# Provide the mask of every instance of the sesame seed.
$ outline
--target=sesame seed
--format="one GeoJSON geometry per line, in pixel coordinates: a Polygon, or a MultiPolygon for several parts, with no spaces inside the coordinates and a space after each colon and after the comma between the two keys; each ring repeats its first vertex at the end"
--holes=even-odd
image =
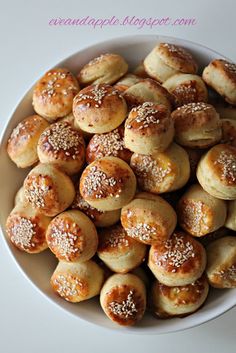
{"type": "Polygon", "coordinates": [[[228,151],[221,151],[219,156],[215,162],[214,160],[214,164],[219,164],[221,167],[221,179],[223,179],[228,181],[231,183],[235,184],[236,178],[236,154],[233,154],[228,151]]]}
{"type": "Polygon", "coordinates": [[[108,235],[105,239],[105,245],[113,248],[117,247],[121,247],[126,246],[124,247],[129,247],[129,240],[127,239],[127,235],[126,231],[120,226],[119,225],[112,227],[112,228],[108,235]]]}
{"type": "Polygon", "coordinates": [[[233,264],[233,265],[228,268],[225,269],[218,272],[215,273],[220,276],[223,280],[229,280],[236,281],[236,265],[233,264]]]}
{"type": "Polygon", "coordinates": [[[35,229],[35,224],[29,219],[22,217],[18,216],[15,221],[13,226],[9,229],[7,231],[9,235],[12,242],[16,245],[25,250],[32,247],[35,247],[35,245],[32,241],[33,236],[36,234],[35,229]]]}
{"type": "Polygon", "coordinates": [[[126,300],[122,301],[122,303],[121,303],[114,301],[109,304],[108,309],[114,314],[118,316],[126,318],[126,319],[135,315],[138,311],[135,304],[133,296],[133,291],[130,291],[128,295],[126,300]]]}
{"type": "Polygon", "coordinates": [[[166,43],[162,44],[162,46],[166,48],[167,48],[170,53],[172,53],[176,54],[181,57],[181,58],[187,60],[185,59],[192,60],[192,58],[191,54],[186,51],[182,48],[178,46],[172,44],[166,43]]]}
{"type": "Polygon", "coordinates": [[[64,299],[69,300],[71,296],[72,297],[79,295],[78,286],[82,286],[82,282],[81,282],[76,278],[72,277],[71,275],[67,275],[66,277],[63,275],[58,275],[56,279],[55,278],[54,283],[58,286],[57,291],[61,297],[66,298],[64,299]]]}
{"type": "Polygon", "coordinates": [[[178,111],[181,110],[181,112],[188,114],[189,113],[193,113],[201,111],[206,111],[211,109],[211,106],[203,102],[191,102],[193,103],[189,103],[177,108],[178,111]]]}
{"type": "Polygon", "coordinates": [[[49,190],[49,186],[47,184],[47,180],[46,176],[40,175],[41,176],[31,175],[30,178],[30,184],[24,189],[24,193],[27,200],[36,208],[44,208],[45,206],[45,199],[47,195],[49,190]]]}
{"type": "Polygon", "coordinates": [[[129,236],[133,238],[137,238],[143,241],[150,241],[151,239],[156,237],[157,233],[157,231],[155,227],[153,227],[146,223],[138,223],[134,226],[136,227],[127,228],[127,231],[126,229],[128,236],[129,236]]]}
{"type": "Polygon", "coordinates": [[[129,129],[132,128],[132,123],[135,122],[139,124],[138,130],[139,128],[139,130],[150,127],[149,126],[149,125],[154,124],[159,124],[160,122],[160,115],[159,117],[160,110],[154,108],[155,104],[150,102],[145,102],[145,103],[139,106],[132,109],[132,112],[137,112],[137,115],[133,118],[128,117],[128,123],[125,127],[129,129]]]}
{"type": "Polygon", "coordinates": [[[107,95],[108,91],[107,90],[105,87],[98,84],[97,86],[96,84],[89,94],[80,93],[78,96],[77,100],[78,102],[89,99],[95,102],[95,107],[97,107],[97,108],[101,106],[103,98],[107,95]]]}
{"type": "Polygon", "coordinates": [[[120,133],[118,129],[116,129],[112,131],[107,133],[101,134],[95,134],[90,141],[91,151],[95,151],[96,153],[96,158],[101,158],[105,156],[113,156],[117,157],[120,151],[124,150],[124,140],[120,133]]]}

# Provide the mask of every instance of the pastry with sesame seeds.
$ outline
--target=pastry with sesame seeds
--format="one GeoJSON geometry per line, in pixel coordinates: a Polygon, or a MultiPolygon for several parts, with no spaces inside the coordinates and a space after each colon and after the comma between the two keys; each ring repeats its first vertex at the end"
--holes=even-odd
{"type": "Polygon", "coordinates": [[[204,248],[201,243],[191,236],[184,232],[179,231],[175,231],[170,238],[164,242],[151,246],[149,254],[148,265],[150,269],[158,281],[168,286],[184,286],[192,283],[202,276],[206,266],[206,253],[204,248]]]}
{"type": "Polygon", "coordinates": [[[216,91],[229,103],[236,106],[236,64],[222,59],[216,59],[211,61],[207,67],[203,71],[202,77],[205,82],[212,88],[216,91]]]}
{"type": "Polygon", "coordinates": [[[73,99],[79,90],[79,86],[78,82],[72,73],[66,69],[62,68],[56,68],[48,71],[36,84],[33,91],[33,107],[36,112],[50,122],[53,122],[59,118],[63,117],[67,115],[72,111],[72,107],[73,99]]]}
{"type": "Polygon", "coordinates": [[[221,119],[222,137],[220,143],[224,144],[228,144],[233,146],[236,147],[236,120],[230,119],[221,119]]]}
{"type": "Polygon", "coordinates": [[[226,236],[211,242],[206,248],[207,254],[207,263],[206,274],[209,282],[212,287],[217,288],[236,288],[236,236],[226,236]]]}
{"type": "Polygon", "coordinates": [[[37,145],[39,138],[41,134],[49,125],[47,121],[43,118],[38,115],[32,115],[22,120],[16,127],[15,127],[10,136],[8,140],[7,149],[8,154],[12,161],[20,168],[25,168],[33,165],[38,162],[37,145]]]}
{"type": "Polygon", "coordinates": [[[46,231],[49,224],[52,218],[46,216],[42,214],[36,209],[32,208],[30,204],[24,204],[20,202],[16,204],[16,205],[8,217],[6,223],[6,232],[10,240],[19,250],[32,254],[39,253],[43,251],[48,248],[46,237],[46,231]]]}
{"type": "Polygon", "coordinates": [[[189,103],[206,102],[208,101],[208,92],[205,84],[201,77],[197,75],[187,74],[176,74],[164,82],[163,85],[169,92],[169,93],[173,95],[176,108],[189,103]]]}
{"type": "Polygon", "coordinates": [[[214,197],[225,200],[236,200],[236,147],[231,146],[226,144],[218,144],[213,147],[206,153],[203,156],[198,164],[197,171],[196,175],[199,182],[204,190],[214,197]]]}
{"type": "Polygon", "coordinates": [[[170,287],[165,285],[161,283],[156,280],[153,284],[151,291],[151,310],[158,318],[165,319],[175,317],[183,317],[192,313],[198,310],[203,304],[207,298],[209,290],[209,285],[205,275],[194,282],[190,284],[182,286],[176,286],[170,287]]]}
{"type": "Polygon", "coordinates": [[[131,158],[132,152],[125,148],[124,141],[124,128],[125,127],[121,126],[107,133],[93,135],[88,144],[86,150],[86,160],[88,164],[94,161],[99,158],[110,156],[117,157],[124,160],[125,162],[129,163],[131,158]]]}
{"type": "Polygon", "coordinates": [[[190,174],[190,165],[187,152],[180,146],[174,143],[173,143],[163,152],[159,152],[152,156],[133,153],[130,164],[137,178],[140,189],[149,192],[159,194],[177,190],[183,187],[188,181],[190,174]]]}
{"type": "Polygon", "coordinates": [[[132,109],[127,118],[125,124],[124,142],[126,147],[133,152],[147,155],[151,155],[166,150],[173,140],[174,136],[174,124],[169,111],[167,107],[163,105],[150,102],[147,102],[132,109]]]}
{"type": "Polygon", "coordinates": [[[58,214],[63,211],[71,205],[75,196],[75,189],[73,184],[69,176],[68,176],[56,167],[50,164],[39,164],[34,168],[33,168],[27,176],[24,181],[24,193],[27,200],[31,205],[41,213],[47,216],[54,216],[58,214]]]}
{"type": "Polygon", "coordinates": [[[181,145],[185,147],[194,148],[207,148],[212,146],[219,142],[222,136],[222,131],[221,129],[222,121],[219,116],[215,109],[212,105],[201,102],[196,103],[190,103],[182,106],[173,111],[171,115],[174,122],[175,130],[175,141],[181,145]]]}
{"type": "Polygon", "coordinates": [[[126,231],[128,236],[142,243],[149,245],[155,244],[161,241],[167,240],[173,232],[177,223],[177,217],[175,212],[168,202],[159,196],[145,192],[135,194],[135,198],[127,205],[122,208],[121,213],[121,221],[122,225],[126,231]]]}
{"type": "Polygon", "coordinates": [[[104,157],[97,160],[87,166],[82,173],[80,180],[80,192],[84,200],[88,202],[91,206],[103,211],[109,211],[122,208],[122,207],[130,202],[134,196],[136,189],[136,179],[132,170],[126,162],[116,157],[104,157]]]}
{"type": "Polygon", "coordinates": [[[152,79],[148,78],[149,79],[144,79],[128,88],[123,94],[124,97],[128,105],[129,109],[131,109],[136,106],[141,105],[146,102],[151,102],[164,105],[171,111],[172,108],[173,98],[169,93],[167,89],[164,88],[161,84],[156,81],[152,79]]]}
{"type": "Polygon", "coordinates": [[[75,188],[76,190],[76,194],[73,202],[71,206],[72,209],[79,210],[81,211],[89,217],[92,221],[96,227],[108,227],[113,225],[119,221],[121,212],[120,209],[118,209],[110,211],[102,211],[95,208],[88,204],[83,198],[80,193],[79,188],[79,184],[77,184],[75,188]]]}
{"type": "Polygon", "coordinates": [[[124,228],[119,224],[110,227],[99,230],[99,242],[98,249],[97,253],[99,258],[105,263],[108,268],[114,272],[119,273],[126,273],[132,270],[141,264],[145,259],[147,247],[134,239],[128,236],[124,228]]]}
{"type": "Polygon", "coordinates": [[[227,216],[225,224],[225,227],[234,231],[236,231],[236,200],[232,200],[234,201],[229,201],[227,204],[227,216]]]}
{"type": "Polygon", "coordinates": [[[49,248],[59,260],[70,262],[83,262],[92,258],[96,253],[98,245],[98,238],[96,228],[90,219],[82,212],[77,210],[71,210],[58,214],[49,224],[46,234],[46,238],[49,248]]]}
{"type": "Polygon", "coordinates": [[[86,86],[92,84],[112,84],[119,80],[123,76],[127,73],[128,69],[128,65],[122,56],[117,54],[109,53],[104,53],[93,59],[86,64],[80,71],[78,75],[78,79],[82,86],[86,86]]]}
{"type": "Polygon", "coordinates": [[[196,62],[190,52],[183,48],[179,46],[173,44],[167,43],[159,43],[147,56],[144,60],[144,68],[148,75],[160,82],[164,82],[165,81],[172,76],[178,73],[185,73],[194,74],[197,72],[198,66],[196,62]]]}
{"type": "Polygon", "coordinates": [[[126,274],[115,274],[110,277],[105,283],[102,288],[100,295],[100,303],[103,310],[107,317],[115,323],[124,326],[129,326],[133,325],[142,319],[146,308],[146,290],[144,284],[140,278],[133,274],[128,273],[126,274]]]}
{"type": "Polygon", "coordinates": [[[75,126],[75,119],[73,114],[71,111],[71,113],[60,119],[59,118],[57,122],[66,123],[70,124],[72,127],[74,129],[80,132],[82,135],[85,141],[89,140],[92,136],[93,135],[89,133],[85,133],[87,132],[81,130],[78,126],[75,126]]]}
{"type": "Polygon", "coordinates": [[[98,84],[94,85],[88,86],[80,91],[74,99],[73,104],[73,114],[75,118],[75,126],[88,133],[104,133],[109,132],[117,128],[125,119],[127,115],[127,107],[124,97],[114,87],[104,84],[98,84]]]}
{"type": "Polygon", "coordinates": [[[224,225],[226,219],[227,211],[227,206],[225,201],[216,198],[207,193],[199,184],[195,184],[190,186],[187,190],[182,196],[178,203],[177,207],[178,221],[180,226],[191,235],[196,237],[200,237],[215,231],[224,225]]]}
{"type": "Polygon", "coordinates": [[[81,169],[84,163],[85,159],[85,143],[82,135],[79,131],[74,128],[69,124],[65,122],[57,122],[52,124],[44,130],[39,139],[37,148],[38,154],[39,159],[41,163],[49,163],[58,167],[64,172],[69,175],[77,174],[81,169]]]}
{"type": "Polygon", "coordinates": [[[102,286],[104,281],[104,272],[101,267],[91,260],[80,263],[70,263],[60,260],[52,276],[50,281],[53,291],[63,299],[69,302],[78,303],[99,295],[102,286]]]}

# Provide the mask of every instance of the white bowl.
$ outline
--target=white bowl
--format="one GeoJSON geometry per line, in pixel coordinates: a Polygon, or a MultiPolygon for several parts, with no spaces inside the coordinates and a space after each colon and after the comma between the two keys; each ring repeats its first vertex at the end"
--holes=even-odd
{"type": "MultiPolygon", "coordinates": [[[[1,171],[0,194],[0,221],[6,244],[16,263],[26,277],[42,295],[60,308],[76,317],[103,327],[130,333],[147,334],[158,334],[171,332],[181,330],[195,326],[215,318],[236,305],[236,289],[226,290],[211,290],[210,294],[206,303],[199,311],[187,317],[179,319],[160,320],[153,317],[147,313],[142,321],[136,326],[129,328],[118,327],[109,320],[102,311],[97,298],[78,304],[71,304],[58,297],[51,289],[49,283],[50,277],[54,270],[57,262],[49,250],[37,255],[29,255],[19,251],[10,243],[4,229],[5,221],[13,206],[14,195],[21,185],[28,170],[19,170],[9,159],[6,152],[6,146],[7,140],[12,130],[20,120],[33,112],[31,101],[32,93],[32,87],[24,96],[18,104],[7,125],[1,139],[0,160],[1,171]]],[[[138,35],[119,38],[103,42],[82,50],[59,63],[57,66],[63,66],[69,68],[72,72],[77,73],[82,66],[92,58],[104,52],[115,52],[123,55],[129,63],[131,67],[137,65],[158,42],[167,42],[180,45],[191,51],[193,55],[201,66],[207,65],[213,58],[224,58],[224,56],[200,45],[188,41],[170,37],[151,35],[146,36],[138,35]]]]}

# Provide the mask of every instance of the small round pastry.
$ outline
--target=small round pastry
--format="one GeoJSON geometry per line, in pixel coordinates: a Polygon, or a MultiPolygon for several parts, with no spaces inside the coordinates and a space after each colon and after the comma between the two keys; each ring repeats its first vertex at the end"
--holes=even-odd
{"type": "Polygon", "coordinates": [[[222,136],[221,123],[220,117],[213,106],[203,102],[198,103],[190,103],[182,106],[173,111],[171,115],[173,119],[175,128],[175,138],[176,142],[183,146],[193,148],[207,148],[212,146],[219,142],[222,136]]]}
{"type": "Polygon", "coordinates": [[[190,180],[196,182],[196,174],[197,166],[202,156],[205,152],[205,150],[201,149],[193,149],[186,147],[184,148],[188,155],[190,164],[190,180]]]}
{"type": "Polygon", "coordinates": [[[144,79],[137,83],[133,85],[125,91],[123,95],[130,109],[136,106],[141,105],[146,102],[152,102],[158,104],[162,104],[166,106],[170,111],[172,108],[172,98],[167,89],[166,89],[160,84],[152,79],[144,79]]]}
{"type": "Polygon", "coordinates": [[[232,145],[232,146],[236,147],[236,120],[230,119],[221,119],[222,135],[221,143],[226,144],[232,145]]]}
{"type": "Polygon", "coordinates": [[[57,122],[66,123],[70,124],[72,128],[80,132],[82,135],[85,141],[89,140],[92,136],[93,134],[82,131],[79,127],[75,125],[75,119],[73,114],[71,111],[71,113],[60,119],[59,118],[57,122]]]}
{"type": "Polygon", "coordinates": [[[206,274],[209,282],[212,287],[219,288],[236,288],[236,236],[226,236],[210,243],[207,248],[207,263],[206,274]]]}
{"type": "Polygon", "coordinates": [[[167,241],[151,246],[149,254],[148,265],[156,278],[162,283],[168,286],[184,286],[192,283],[202,276],[206,266],[206,253],[204,247],[195,239],[186,233],[177,231],[167,241]]]}
{"type": "Polygon", "coordinates": [[[50,218],[39,213],[36,209],[32,208],[30,204],[25,204],[18,202],[8,217],[6,223],[6,232],[9,237],[11,241],[19,250],[24,251],[28,253],[33,254],[41,252],[48,247],[46,240],[46,231],[51,219],[50,218]]]}
{"type": "Polygon", "coordinates": [[[202,306],[206,299],[208,295],[209,289],[209,285],[205,276],[203,276],[191,284],[182,286],[178,286],[170,287],[160,283],[156,280],[152,286],[151,295],[151,301],[152,311],[157,317],[162,319],[174,317],[182,317],[190,314],[198,310],[202,306]]]}
{"type": "Polygon", "coordinates": [[[231,104],[236,105],[236,64],[220,59],[216,59],[209,63],[209,64],[203,71],[202,77],[205,82],[222,96],[227,102],[231,104]]]}
{"type": "Polygon", "coordinates": [[[82,212],[77,210],[70,210],[59,214],[50,223],[47,230],[46,237],[47,242],[50,249],[55,255],[60,260],[71,262],[83,262],[88,260],[94,256],[97,250],[98,244],[98,238],[96,228],[90,219],[82,212]]]}
{"type": "Polygon", "coordinates": [[[173,208],[161,197],[150,193],[143,192],[136,194],[135,198],[127,205],[122,208],[121,213],[121,222],[128,235],[142,243],[150,245],[155,244],[158,242],[167,240],[175,229],[177,221],[177,217],[173,208]]]}
{"type": "Polygon", "coordinates": [[[147,247],[139,242],[129,237],[126,232],[124,228],[119,224],[118,224],[108,228],[101,229],[99,233],[99,244],[97,252],[98,256],[106,265],[109,269],[115,272],[120,273],[126,273],[130,271],[138,266],[144,261],[146,253],[147,247]]]}
{"type": "Polygon", "coordinates": [[[90,133],[104,133],[112,131],[122,124],[127,114],[127,106],[125,100],[115,88],[111,86],[103,84],[92,85],[85,88],[78,93],[73,102],[73,112],[75,119],[75,126],[83,131],[90,133]]]}
{"type": "Polygon", "coordinates": [[[141,78],[136,75],[129,73],[128,73],[115,84],[114,87],[116,89],[120,92],[122,93],[128,89],[128,88],[141,81],[141,78]]]}
{"type": "Polygon", "coordinates": [[[24,187],[22,186],[17,192],[15,195],[14,202],[14,206],[16,206],[18,204],[24,204],[28,203],[28,202],[25,196],[24,191],[24,187]]]}
{"type": "Polygon", "coordinates": [[[225,224],[225,227],[234,231],[236,231],[236,200],[232,201],[229,201],[227,204],[227,216],[225,224]]]}
{"type": "Polygon", "coordinates": [[[180,226],[191,235],[196,237],[200,237],[210,233],[218,229],[224,225],[226,218],[227,213],[227,209],[226,202],[222,200],[216,198],[207,193],[199,184],[197,184],[190,186],[179,201],[177,208],[178,220],[180,226]]]}
{"type": "Polygon", "coordinates": [[[206,102],[208,101],[208,92],[205,84],[201,77],[197,75],[187,74],[176,74],[164,82],[163,85],[175,98],[175,106],[178,107],[189,103],[206,102]]]}
{"type": "Polygon", "coordinates": [[[117,157],[123,160],[129,164],[132,153],[125,147],[124,142],[124,128],[125,127],[121,126],[116,129],[104,134],[95,134],[90,140],[87,146],[86,153],[86,160],[88,164],[98,159],[103,157],[110,156],[117,157]]]}
{"type": "Polygon", "coordinates": [[[180,72],[184,73],[195,74],[198,68],[197,64],[190,53],[183,48],[179,46],[173,44],[165,43],[159,43],[147,56],[144,61],[144,68],[148,75],[161,82],[165,81],[172,76],[180,72]]]}
{"type": "Polygon", "coordinates": [[[35,111],[50,122],[54,121],[61,117],[64,117],[72,111],[72,107],[73,99],[79,90],[79,86],[77,81],[71,72],[66,69],[62,68],[54,68],[45,73],[45,75],[37,82],[33,92],[33,106],[35,111]]]}
{"type": "Polygon", "coordinates": [[[76,209],[81,211],[87,215],[92,221],[95,225],[97,227],[107,227],[111,226],[119,221],[121,212],[120,209],[109,211],[102,211],[95,208],[88,204],[82,197],[79,190],[79,184],[76,188],[76,195],[74,200],[71,206],[72,209],[76,209]]]}
{"type": "Polygon", "coordinates": [[[41,134],[49,125],[47,121],[43,118],[37,115],[33,115],[26,118],[18,124],[11,134],[8,140],[7,149],[8,154],[12,161],[20,168],[25,168],[34,165],[38,161],[37,146],[38,140],[41,134]]]}
{"type": "Polygon", "coordinates": [[[190,175],[190,166],[187,152],[181,147],[174,143],[172,143],[166,151],[158,153],[152,156],[133,153],[130,164],[137,178],[138,184],[141,190],[159,194],[180,189],[182,187],[187,183],[190,175]]]}
{"type": "Polygon", "coordinates": [[[128,65],[124,59],[124,58],[117,54],[109,53],[105,53],[93,59],[82,68],[78,75],[78,79],[80,83],[84,86],[92,84],[112,84],[120,78],[125,75],[128,70],[128,65]]]}
{"type": "Polygon", "coordinates": [[[197,178],[202,187],[206,191],[211,195],[217,198],[225,200],[236,200],[236,147],[224,144],[220,144],[211,148],[201,159],[198,165],[197,170],[197,178]]]}
{"type": "Polygon", "coordinates": [[[83,198],[92,206],[103,211],[109,211],[121,208],[132,200],[136,190],[136,179],[132,170],[126,162],[116,157],[103,157],[103,158],[96,160],[85,168],[80,179],[80,192],[83,198]]]}
{"type": "Polygon", "coordinates": [[[174,136],[174,125],[169,110],[166,106],[159,104],[160,105],[150,102],[146,102],[141,105],[136,107],[132,109],[125,123],[125,132],[124,136],[125,146],[133,152],[148,155],[152,155],[158,152],[165,151],[172,141],[174,136]]]}
{"type": "Polygon", "coordinates": [[[77,174],[81,169],[85,160],[85,143],[81,133],[75,129],[69,124],[65,122],[57,122],[50,125],[41,135],[39,139],[37,148],[39,159],[41,163],[49,163],[54,165],[60,168],[61,170],[69,175],[77,174]]]}
{"type": "Polygon", "coordinates": [[[100,295],[100,303],[103,310],[110,320],[118,324],[124,326],[130,326],[141,320],[144,314],[146,307],[146,291],[145,286],[141,279],[133,274],[127,273],[129,274],[115,274],[110,277],[105,283],[102,288],[100,295]]]}
{"type": "Polygon", "coordinates": [[[52,276],[50,281],[52,288],[59,296],[68,301],[73,303],[77,303],[91,298],[99,294],[104,280],[104,273],[102,269],[93,260],[89,260],[82,263],[70,263],[63,261],[59,261],[58,265],[55,270],[52,276]]]}
{"type": "Polygon", "coordinates": [[[48,164],[39,164],[34,168],[32,169],[24,181],[24,193],[27,200],[32,206],[43,214],[47,216],[54,216],[65,210],[73,201],[75,195],[75,191],[74,186],[70,178],[56,167],[52,165],[48,164]]]}

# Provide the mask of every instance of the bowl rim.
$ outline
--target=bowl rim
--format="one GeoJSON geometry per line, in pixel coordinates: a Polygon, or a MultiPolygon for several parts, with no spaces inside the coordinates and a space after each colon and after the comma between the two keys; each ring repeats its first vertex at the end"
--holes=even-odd
{"type": "MultiPolygon", "coordinates": [[[[230,302],[219,310],[214,309],[210,316],[208,313],[208,318],[199,319],[191,324],[182,322],[179,328],[167,328],[162,332],[154,332],[154,327],[148,328],[135,326],[126,328],[117,326],[108,326],[100,325],[84,317],[79,316],[68,310],[58,302],[54,300],[47,293],[37,286],[31,278],[27,274],[18,262],[4,235],[4,225],[0,224],[3,241],[8,252],[20,271],[31,285],[40,294],[48,301],[68,315],[69,315],[77,319],[90,324],[99,328],[119,333],[141,335],[155,335],[172,333],[182,331],[196,327],[215,319],[222,315],[236,306],[236,299],[234,304],[230,302]]],[[[180,45],[184,45],[202,49],[202,50],[210,52],[215,55],[230,61],[233,61],[220,53],[206,46],[193,41],[173,36],[159,35],[153,34],[149,35],[143,34],[138,34],[134,35],[130,35],[120,36],[97,42],[81,48],[60,61],[48,69],[62,66],[64,62],[73,59],[76,55],[81,55],[87,51],[99,48],[106,45],[115,45],[120,42],[124,45],[131,41],[133,43],[144,39],[151,40],[155,39],[157,43],[163,41],[167,42],[169,41],[180,42],[180,45]]],[[[7,132],[8,126],[19,105],[25,98],[27,94],[34,86],[43,73],[40,72],[39,77],[36,77],[35,81],[20,97],[4,123],[0,135],[0,151],[3,147],[3,141],[7,132]]]]}

